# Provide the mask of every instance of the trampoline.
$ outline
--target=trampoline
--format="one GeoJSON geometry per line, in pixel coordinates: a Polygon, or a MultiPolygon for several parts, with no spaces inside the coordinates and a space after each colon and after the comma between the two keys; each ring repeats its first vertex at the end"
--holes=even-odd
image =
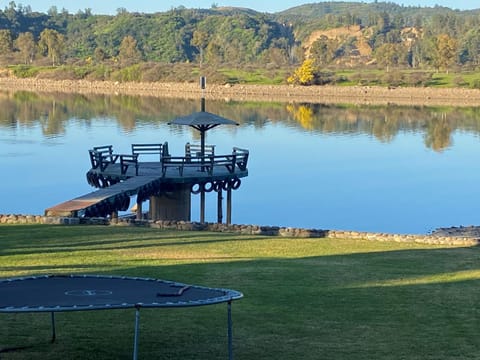
{"type": "Polygon", "coordinates": [[[0,279],[0,313],[50,312],[52,323],[52,342],[55,341],[56,334],[55,325],[55,312],[119,309],[135,309],[135,322],[133,356],[134,360],[138,358],[138,345],[140,314],[140,308],[147,308],[191,307],[227,303],[228,321],[228,359],[233,359],[232,342],[233,344],[231,309],[232,301],[243,298],[243,294],[235,290],[197,286],[156,279],[131,277],[90,275],[46,275],[5,279],[0,279]]]}

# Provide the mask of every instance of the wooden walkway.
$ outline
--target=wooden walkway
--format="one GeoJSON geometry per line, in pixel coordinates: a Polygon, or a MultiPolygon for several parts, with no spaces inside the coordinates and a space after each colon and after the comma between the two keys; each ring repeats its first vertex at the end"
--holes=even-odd
{"type": "Polygon", "coordinates": [[[54,216],[77,217],[97,213],[97,210],[106,210],[111,207],[113,212],[118,205],[123,208],[118,210],[127,210],[130,196],[134,195],[146,187],[154,186],[158,186],[159,180],[159,176],[136,176],[108,187],[87,194],[54,206],[45,210],[45,216],[54,216]]]}

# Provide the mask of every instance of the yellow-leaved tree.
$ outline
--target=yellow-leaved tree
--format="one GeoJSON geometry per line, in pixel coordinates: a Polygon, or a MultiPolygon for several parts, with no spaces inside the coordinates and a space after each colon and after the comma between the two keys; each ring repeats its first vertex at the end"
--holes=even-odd
{"type": "Polygon", "coordinates": [[[316,76],[316,70],[314,64],[314,59],[306,59],[299,68],[298,67],[290,77],[288,77],[287,81],[289,84],[310,85],[314,84],[316,76]]]}

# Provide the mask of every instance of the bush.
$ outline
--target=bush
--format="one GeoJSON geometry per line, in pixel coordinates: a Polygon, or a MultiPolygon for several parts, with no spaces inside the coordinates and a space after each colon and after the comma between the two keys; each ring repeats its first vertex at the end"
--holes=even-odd
{"type": "Polygon", "coordinates": [[[418,71],[410,73],[406,78],[406,81],[407,85],[412,86],[418,87],[421,86],[427,86],[430,81],[431,81],[432,77],[432,73],[428,72],[416,72],[418,71]]]}
{"type": "Polygon", "coordinates": [[[352,81],[362,86],[373,85],[377,85],[381,82],[380,81],[377,75],[373,73],[365,72],[367,73],[356,73],[351,75],[350,77],[351,81],[352,81]]]}
{"type": "Polygon", "coordinates": [[[87,74],[86,78],[87,80],[100,81],[109,80],[112,72],[111,68],[107,66],[103,65],[97,65],[99,66],[95,66],[94,70],[88,74],[87,74]]]}
{"type": "Polygon", "coordinates": [[[23,78],[28,78],[37,76],[40,71],[39,67],[35,67],[27,65],[18,65],[13,67],[12,66],[13,73],[16,77],[23,78]]]}
{"type": "Polygon", "coordinates": [[[385,83],[390,86],[401,86],[404,82],[403,75],[401,72],[397,71],[391,71],[393,72],[388,72],[384,75],[383,79],[384,83],[385,83]]]}
{"type": "Polygon", "coordinates": [[[480,89],[480,79],[474,79],[471,84],[471,88],[476,89],[480,89]]]}
{"type": "Polygon", "coordinates": [[[139,64],[135,64],[121,69],[117,71],[112,74],[113,80],[121,82],[127,82],[131,81],[134,82],[138,82],[142,80],[141,73],[141,69],[139,64]]]}
{"type": "Polygon", "coordinates": [[[156,82],[161,80],[167,75],[167,71],[166,67],[161,64],[155,63],[148,63],[142,65],[142,81],[149,82],[156,82]]]}
{"type": "Polygon", "coordinates": [[[464,87],[468,85],[468,84],[464,79],[462,76],[456,76],[453,80],[453,84],[457,87],[464,87]]]}

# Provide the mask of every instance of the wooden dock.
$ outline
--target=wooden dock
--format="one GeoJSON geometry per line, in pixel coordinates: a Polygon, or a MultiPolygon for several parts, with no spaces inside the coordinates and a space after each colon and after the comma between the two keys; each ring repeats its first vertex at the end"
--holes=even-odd
{"type": "Polygon", "coordinates": [[[87,174],[87,181],[93,186],[100,189],[51,207],[45,210],[45,216],[80,217],[102,217],[128,210],[131,196],[137,195],[137,204],[141,209],[141,203],[152,197],[158,197],[175,192],[180,188],[194,194],[200,194],[204,208],[204,194],[213,191],[219,193],[220,200],[222,191],[227,191],[227,197],[231,203],[231,190],[236,190],[241,184],[240,178],[248,176],[247,164],[249,151],[235,148],[232,154],[224,155],[213,155],[198,157],[186,156],[180,157],[160,156],[160,161],[138,162],[138,155],[114,155],[111,146],[102,146],[90,151],[92,167],[87,174]]]}

